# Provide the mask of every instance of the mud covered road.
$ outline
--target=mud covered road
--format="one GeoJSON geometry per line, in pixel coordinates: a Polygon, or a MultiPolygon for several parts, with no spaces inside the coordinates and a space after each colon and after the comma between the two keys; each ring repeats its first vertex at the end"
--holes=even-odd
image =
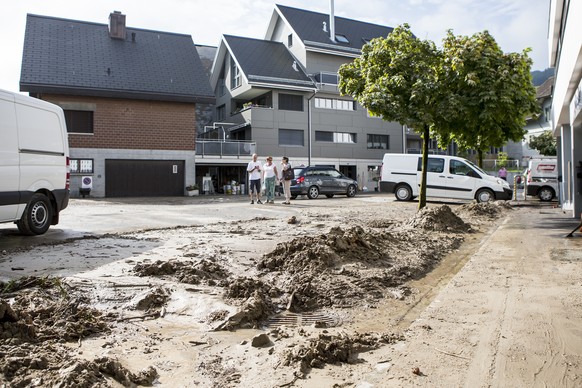
{"type": "MultiPolygon", "coordinates": [[[[396,203],[381,195],[297,202],[292,206],[251,206],[243,201],[201,200],[191,203],[109,203],[105,201],[72,201],[70,216],[50,234],[26,245],[6,227],[1,230],[3,250],[0,256],[0,382],[9,386],[111,386],[154,385],[171,387],[398,386],[456,386],[471,382],[471,386],[527,386],[556,381],[566,386],[580,386],[581,348],[575,340],[582,308],[575,296],[582,277],[570,276],[566,292],[560,277],[546,277],[542,285],[564,291],[553,297],[552,326],[533,324],[536,311],[542,308],[544,292],[534,286],[536,302],[524,313],[522,306],[532,295],[527,291],[537,272],[523,260],[517,267],[509,260],[527,237],[519,228],[537,208],[513,208],[507,203],[485,204],[431,203],[428,208],[416,214],[416,203],[396,203]],[[93,231],[83,226],[100,217],[109,219],[93,231]],[[518,359],[531,348],[538,362],[531,366],[531,358],[518,359]],[[514,318],[520,316],[537,330],[529,331],[514,318]],[[135,223],[126,214],[116,223],[115,213],[135,213],[135,223]],[[564,306],[569,306],[567,317],[560,319],[564,306]],[[544,338],[533,341],[539,329],[544,338]]],[[[551,275],[569,273],[581,264],[573,256],[568,260],[554,260],[569,249],[562,247],[549,258],[540,253],[538,265],[551,275]]],[[[535,253],[549,249],[539,238],[526,252],[535,253]]]]}

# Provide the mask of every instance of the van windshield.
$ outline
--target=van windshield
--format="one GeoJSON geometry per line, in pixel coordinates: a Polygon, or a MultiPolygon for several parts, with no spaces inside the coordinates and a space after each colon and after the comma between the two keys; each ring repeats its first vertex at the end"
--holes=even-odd
{"type": "Polygon", "coordinates": [[[466,162],[472,167],[482,174],[486,175],[490,175],[483,170],[472,162],[468,160],[465,159],[466,162]]]}

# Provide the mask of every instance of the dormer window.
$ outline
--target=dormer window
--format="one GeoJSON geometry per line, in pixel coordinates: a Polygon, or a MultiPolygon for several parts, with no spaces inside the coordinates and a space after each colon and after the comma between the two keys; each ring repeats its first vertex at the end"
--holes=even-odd
{"type": "Polygon", "coordinates": [[[346,36],[345,35],[337,34],[335,36],[336,41],[340,43],[345,43],[349,44],[350,43],[346,36]]]}
{"type": "Polygon", "coordinates": [[[290,34],[288,36],[288,47],[292,47],[293,43],[293,36],[294,35],[290,34]]]}

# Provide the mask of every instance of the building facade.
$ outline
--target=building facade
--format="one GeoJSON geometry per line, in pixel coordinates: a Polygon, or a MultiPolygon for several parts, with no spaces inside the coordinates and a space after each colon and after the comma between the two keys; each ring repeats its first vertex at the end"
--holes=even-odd
{"type": "Polygon", "coordinates": [[[288,156],[293,166],[306,165],[318,165],[333,166],[346,175],[357,180],[360,186],[372,190],[385,152],[404,152],[405,131],[401,125],[370,116],[366,110],[349,96],[341,96],[338,90],[338,71],[340,66],[359,56],[363,45],[372,38],[388,36],[392,28],[333,16],[333,8],[328,15],[284,6],[276,5],[264,40],[233,36],[223,36],[217,51],[210,81],[216,97],[215,121],[219,123],[220,131],[213,131],[215,139],[241,143],[241,148],[248,153],[241,156],[209,155],[197,152],[197,171],[202,175],[217,175],[219,187],[232,180],[246,181],[245,168],[251,153],[256,152],[263,158],[270,154],[277,158],[288,156]],[[229,166],[234,175],[217,174],[217,166],[229,166]]]}
{"type": "Polygon", "coordinates": [[[550,66],[555,68],[555,77],[551,113],[552,117],[551,122],[553,133],[558,138],[559,150],[558,159],[561,172],[561,202],[564,209],[572,212],[572,217],[579,218],[582,212],[582,2],[566,0],[552,0],[550,5],[549,26],[549,40],[550,66]]]}
{"type": "Polygon", "coordinates": [[[186,35],[131,28],[125,25],[125,15],[115,12],[110,14],[109,25],[35,15],[28,15],[25,36],[20,88],[32,96],[57,104],[63,108],[68,127],[71,164],[71,196],[79,196],[81,188],[89,183],[92,187],[90,195],[97,197],[142,196],[168,196],[185,195],[185,186],[195,182],[196,104],[214,103],[214,97],[191,37],[186,35]]]}

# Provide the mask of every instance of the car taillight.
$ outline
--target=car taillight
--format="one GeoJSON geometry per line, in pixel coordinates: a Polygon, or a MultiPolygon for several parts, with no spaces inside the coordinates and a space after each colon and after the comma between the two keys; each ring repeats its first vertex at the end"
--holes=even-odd
{"type": "Polygon", "coordinates": [[[66,157],[66,185],[65,189],[69,190],[70,188],[70,177],[71,173],[70,166],[70,161],[69,157],[66,157]]]}
{"type": "Polygon", "coordinates": [[[296,180],[297,184],[300,184],[304,182],[305,181],[305,177],[301,176],[302,177],[298,177],[296,180]]]}

